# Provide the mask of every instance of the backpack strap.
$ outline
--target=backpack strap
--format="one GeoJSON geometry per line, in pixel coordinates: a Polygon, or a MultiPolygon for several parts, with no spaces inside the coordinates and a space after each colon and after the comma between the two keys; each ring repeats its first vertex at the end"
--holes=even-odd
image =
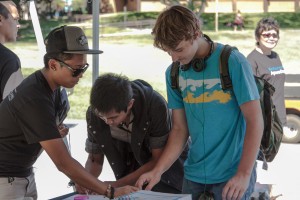
{"type": "Polygon", "coordinates": [[[232,82],[229,73],[228,61],[232,50],[239,50],[235,47],[232,47],[232,46],[225,44],[221,52],[220,59],[220,75],[222,87],[223,90],[230,89],[232,88],[232,82]]]}
{"type": "Polygon", "coordinates": [[[180,63],[178,62],[173,62],[171,68],[171,73],[170,71],[171,77],[171,85],[172,89],[179,89],[179,71],[180,63]]]}
{"type": "MultiPolygon", "coordinates": [[[[229,72],[228,62],[231,51],[235,50],[239,50],[236,48],[226,44],[223,48],[221,52],[220,59],[220,73],[222,88],[224,90],[233,88],[232,87],[232,82],[230,77],[229,72]]],[[[171,77],[171,85],[172,89],[179,89],[179,71],[180,63],[178,62],[173,62],[171,68],[171,73],[170,71],[171,77]]]]}

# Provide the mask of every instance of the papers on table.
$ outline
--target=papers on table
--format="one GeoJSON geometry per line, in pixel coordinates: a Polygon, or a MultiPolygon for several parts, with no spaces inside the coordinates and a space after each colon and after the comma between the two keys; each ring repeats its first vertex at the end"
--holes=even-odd
{"type": "MultiPolygon", "coordinates": [[[[157,199],[162,200],[160,199],[167,200],[190,200],[192,199],[190,194],[173,194],[157,192],[142,190],[140,190],[140,191],[126,195],[116,198],[114,199],[117,200],[159,200],[157,199]]],[[[101,195],[81,195],[77,194],[70,197],[63,199],[66,200],[107,200],[107,197],[105,197],[101,195]]]]}

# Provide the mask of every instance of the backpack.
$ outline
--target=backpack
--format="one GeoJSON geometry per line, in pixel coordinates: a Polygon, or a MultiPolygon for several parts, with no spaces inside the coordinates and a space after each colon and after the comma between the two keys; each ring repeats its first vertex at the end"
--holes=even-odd
{"type": "MultiPolygon", "coordinates": [[[[260,146],[260,151],[257,159],[263,161],[263,169],[268,170],[267,162],[272,162],[279,150],[280,145],[282,140],[283,133],[283,129],[275,107],[272,100],[272,96],[276,89],[269,83],[265,80],[259,77],[255,76],[254,77],[256,84],[260,97],[260,102],[264,123],[264,129],[262,138],[260,146]]],[[[235,47],[231,47],[230,45],[224,45],[220,57],[220,78],[223,91],[224,90],[232,89],[232,82],[229,74],[228,61],[230,55],[232,50],[239,50],[235,47]]],[[[180,67],[178,62],[174,62],[171,67],[171,85],[173,89],[179,89],[179,79],[178,81],[179,67],[180,67]]]]}

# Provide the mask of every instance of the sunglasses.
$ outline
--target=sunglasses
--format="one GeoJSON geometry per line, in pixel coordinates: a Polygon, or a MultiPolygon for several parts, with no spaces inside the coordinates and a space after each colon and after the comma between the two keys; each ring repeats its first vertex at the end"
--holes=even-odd
{"type": "Polygon", "coordinates": [[[76,77],[80,75],[80,74],[85,72],[89,66],[89,64],[88,63],[84,64],[81,68],[75,69],[71,67],[71,66],[60,60],[56,59],[53,59],[60,63],[60,65],[62,65],[66,67],[71,71],[72,71],[72,77],[76,77]]]}
{"type": "Polygon", "coordinates": [[[278,34],[276,33],[264,33],[266,34],[261,34],[262,37],[266,38],[270,38],[272,36],[274,38],[278,38],[278,34]]]}

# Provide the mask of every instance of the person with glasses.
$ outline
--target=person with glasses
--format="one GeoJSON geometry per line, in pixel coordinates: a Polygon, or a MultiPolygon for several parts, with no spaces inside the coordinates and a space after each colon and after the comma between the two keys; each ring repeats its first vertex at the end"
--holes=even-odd
{"type": "Polygon", "coordinates": [[[110,184],[102,182],[86,171],[83,166],[70,155],[57,127],[54,92],[61,86],[67,88],[73,88],[79,81],[87,67],[87,54],[99,54],[103,51],[89,49],[88,45],[88,41],[82,29],[75,26],[62,26],[54,29],[49,33],[45,40],[46,50],[44,57],[44,67],[30,75],[6,97],[0,105],[0,199],[22,199],[30,198],[35,200],[38,198],[36,185],[34,177],[33,165],[40,155],[43,150],[47,153],[59,171],[63,173],[77,183],[82,185],[90,190],[106,196],[112,198],[138,190],[131,186],[125,186],[121,188],[114,188],[110,184]]]}
{"type": "Polygon", "coordinates": [[[0,73],[0,104],[4,98],[17,86],[22,82],[23,76],[21,70],[21,66],[19,58],[16,54],[3,45],[7,42],[15,42],[17,38],[17,33],[19,28],[20,28],[18,11],[16,5],[13,1],[0,1],[0,73]]]}
{"type": "Polygon", "coordinates": [[[286,130],[286,112],[284,96],[285,70],[280,59],[279,54],[272,50],[277,46],[280,37],[279,34],[279,26],[278,21],[271,17],[267,17],[261,19],[257,24],[255,31],[255,35],[256,45],[255,49],[246,57],[251,64],[254,75],[260,77],[264,79],[274,86],[275,91],[272,97],[273,102],[276,107],[277,112],[285,130],[286,130]]]}
{"type": "MultiPolygon", "coordinates": [[[[171,116],[165,99],[146,82],[142,80],[135,80],[131,81],[125,76],[112,73],[107,73],[98,77],[92,88],[90,98],[90,106],[87,111],[86,115],[88,135],[86,141],[86,149],[88,156],[85,167],[93,176],[97,177],[101,174],[105,157],[106,157],[114,173],[116,180],[110,182],[113,186],[118,187],[126,185],[134,185],[139,176],[143,173],[152,169],[161,154],[169,136],[169,131],[171,127],[171,116]]],[[[187,143],[185,150],[168,171],[163,174],[162,179],[153,189],[153,191],[169,193],[181,193],[183,174],[183,163],[187,155],[188,145],[187,143]]],[[[77,185],[77,191],[84,194],[86,189],[77,185]]]]}
{"type": "Polygon", "coordinates": [[[190,137],[191,141],[187,159],[184,164],[184,176],[182,194],[192,194],[192,200],[204,199],[249,200],[254,188],[256,180],[256,160],[263,131],[263,123],[258,92],[249,62],[239,51],[233,49],[228,60],[228,66],[232,84],[232,90],[223,90],[220,77],[220,56],[224,45],[213,41],[202,32],[199,18],[189,9],[183,6],[177,5],[167,8],[159,15],[152,31],[155,46],[169,54],[173,62],[166,70],[165,74],[167,90],[168,106],[172,111],[172,126],[167,143],[162,154],[153,169],[139,178],[136,184],[141,189],[144,183],[148,183],[145,189],[149,190],[159,181],[163,172],[167,170],[180,154],[186,142],[190,137]],[[177,85],[178,89],[174,89],[171,73],[178,73],[177,85]],[[180,67],[174,72],[173,64],[180,67]]]}

